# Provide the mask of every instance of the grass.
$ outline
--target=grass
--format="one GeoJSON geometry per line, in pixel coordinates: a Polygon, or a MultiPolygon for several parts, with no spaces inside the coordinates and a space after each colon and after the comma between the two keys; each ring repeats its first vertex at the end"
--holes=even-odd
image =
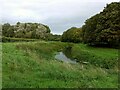
{"type": "Polygon", "coordinates": [[[73,57],[78,59],[78,61],[83,61],[83,62],[85,61],[90,63],[91,64],[104,68],[108,69],[111,68],[117,68],[118,66],[118,51],[117,49],[107,48],[99,48],[101,47],[97,48],[88,46],[84,44],[76,44],[78,45],[74,45],[74,46],[71,51],[72,51],[72,53],[73,57]]]}
{"type": "MultiPolygon", "coordinates": [[[[92,64],[80,64],[82,63],[73,64],[62,62],[55,60],[54,56],[56,52],[60,51],[69,44],[68,43],[56,42],[51,42],[40,41],[36,42],[27,42],[7,43],[3,43],[3,52],[2,56],[3,62],[2,60],[3,76],[3,80],[2,82],[3,88],[117,88],[118,82],[118,73],[117,69],[113,68],[108,69],[104,68],[102,68],[91,63],[92,64]]],[[[79,54],[78,50],[79,51],[91,52],[96,57],[98,56],[105,59],[106,60],[108,60],[108,58],[116,58],[117,56],[117,51],[116,49],[102,48],[95,48],[89,47],[83,44],[74,44],[72,50],[72,54],[74,50],[74,57],[79,54]],[[105,53],[106,52],[108,56],[104,55],[105,53]]],[[[85,58],[86,54],[84,57],[85,58]]]]}

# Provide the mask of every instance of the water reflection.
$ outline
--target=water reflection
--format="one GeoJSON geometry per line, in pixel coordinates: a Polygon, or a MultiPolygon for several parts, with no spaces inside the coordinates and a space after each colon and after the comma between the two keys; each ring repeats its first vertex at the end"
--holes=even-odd
{"type": "Polygon", "coordinates": [[[62,51],[64,55],[68,58],[73,59],[72,56],[71,49],[66,49],[68,48],[65,49],[62,51]]]}
{"type": "Polygon", "coordinates": [[[71,49],[72,51],[72,45],[67,45],[69,46],[65,47],[63,51],[59,52],[58,53],[55,57],[57,60],[63,61],[69,63],[74,63],[72,64],[78,63],[76,61],[72,56],[71,49]]]}
{"type": "Polygon", "coordinates": [[[67,57],[63,52],[60,52],[54,57],[58,60],[63,61],[69,63],[74,63],[75,65],[76,61],[67,57]]]}

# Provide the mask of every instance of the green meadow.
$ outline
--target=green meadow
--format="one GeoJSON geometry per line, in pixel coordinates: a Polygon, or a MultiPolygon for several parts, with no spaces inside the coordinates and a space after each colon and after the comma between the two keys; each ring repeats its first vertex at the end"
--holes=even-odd
{"type": "Polygon", "coordinates": [[[85,44],[79,44],[59,42],[51,41],[35,41],[33,42],[20,42],[6,43],[2,43],[2,76],[2,87],[5,88],[117,88],[118,86],[118,50],[116,49],[109,48],[91,47],[85,44]],[[76,64],[68,63],[55,59],[55,55],[59,52],[63,50],[68,46],[72,47],[71,51],[72,57],[77,59],[77,63],[76,64]],[[88,62],[89,63],[84,63],[84,62],[88,62]]]}

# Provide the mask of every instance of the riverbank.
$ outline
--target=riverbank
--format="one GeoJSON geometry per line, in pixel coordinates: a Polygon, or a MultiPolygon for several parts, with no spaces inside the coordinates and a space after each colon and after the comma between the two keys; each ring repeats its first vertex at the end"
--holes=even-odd
{"type": "MultiPolygon", "coordinates": [[[[3,67],[3,88],[53,88],[87,88],[91,87],[96,88],[113,88],[117,87],[118,83],[118,71],[117,66],[115,67],[108,68],[97,66],[89,61],[91,63],[89,64],[80,64],[82,63],[72,64],[63,62],[59,62],[59,61],[55,59],[55,56],[56,52],[59,52],[69,45],[68,43],[56,42],[51,42],[40,41],[36,42],[28,42],[8,43],[3,43],[2,55],[3,63],[2,61],[3,67]]],[[[117,53],[117,49],[103,48],[95,48],[89,47],[83,44],[74,44],[72,48],[72,53],[74,58],[81,54],[80,51],[83,52],[84,50],[84,54],[82,54],[82,56],[86,55],[85,52],[87,52],[87,55],[93,55],[96,59],[98,55],[105,60],[107,60],[111,58],[114,60],[116,60],[118,54],[117,53]]],[[[90,56],[88,56],[89,60],[92,60],[90,56]]],[[[110,59],[109,63],[114,63],[110,59]]],[[[83,60],[86,58],[82,59],[83,60]]]]}

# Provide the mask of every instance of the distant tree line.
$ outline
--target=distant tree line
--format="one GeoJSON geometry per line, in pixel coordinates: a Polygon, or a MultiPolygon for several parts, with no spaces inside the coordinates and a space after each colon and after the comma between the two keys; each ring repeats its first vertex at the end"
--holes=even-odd
{"type": "Polygon", "coordinates": [[[119,45],[120,37],[120,2],[114,2],[110,4],[109,4],[105,7],[103,11],[98,14],[95,15],[85,21],[85,25],[82,26],[81,30],[77,30],[80,28],[73,28],[69,29],[63,33],[61,40],[61,41],[74,42],[81,42],[81,41],[89,45],[102,46],[114,46],[114,47],[119,45]]]}
{"type": "Polygon", "coordinates": [[[60,40],[60,35],[54,35],[49,32],[51,32],[50,28],[46,25],[45,25],[38,23],[23,23],[17,22],[16,25],[11,25],[8,23],[3,24],[2,27],[2,35],[3,37],[18,38],[27,38],[31,39],[29,38],[33,39],[37,39],[50,40],[56,40],[54,41],[60,40]]]}

